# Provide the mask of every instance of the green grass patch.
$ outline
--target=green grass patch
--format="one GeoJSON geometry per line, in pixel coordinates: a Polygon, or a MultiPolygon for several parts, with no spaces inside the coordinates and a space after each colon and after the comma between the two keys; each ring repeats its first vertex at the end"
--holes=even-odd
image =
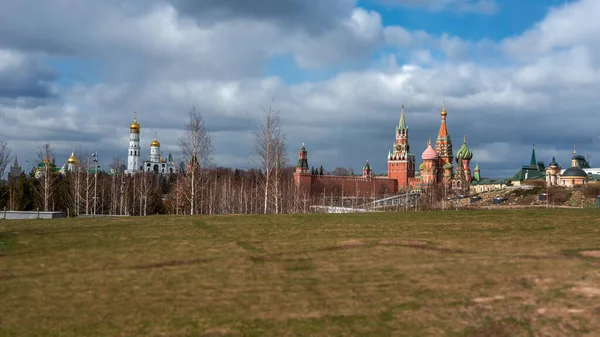
{"type": "Polygon", "coordinates": [[[0,300],[1,336],[88,336],[92,335],[175,336],[487,336],[576,335],[600,329],[596,291],[600,287],[599,258],[580,254],[600,243],[599,213],[593,209],[536,209],[528,210],[345,214],[214,216],[170,216],[9,221],[0,222],[0,300]]]}

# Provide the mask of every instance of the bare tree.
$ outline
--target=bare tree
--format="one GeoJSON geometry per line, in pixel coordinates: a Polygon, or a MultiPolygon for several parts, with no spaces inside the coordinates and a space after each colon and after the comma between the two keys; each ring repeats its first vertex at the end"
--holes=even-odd
{"type": "Polygon", "coordinates": [[[279,132],[279,136],[275,140],[275,156],[274,179],[274,201],[275,213],[282,213],[281,207],[282,201],[282,172],[288,163],[286,152],[285,137],[283,133],[279,132]]]}
{"type": "Polygon", "coordinates": [[[56,166],[54,162],[54,153],[49,144],[45,144],[39,149],[38,158],[42,164],[41,171],[38,178],[39,182],[38,195],[42,198],[42,202],[44,211],[50,211],[50,203],[54,196],[58,179],[58,175],[56,171],[56,166]]]}
{"type": "Polygon", "coordinates": [[[0,180],[3,178],[7,167],[12,160],[11,151],[6,141],[0,140],[0,180]]]}
{"type": "Polygon", "coordinates": [[[270,108],[264,111],[261,128],[255,134],[254,146],[252,152],[252,159],[260,168],[264,170],[264,175],[260,182],[263,192],[263,213],[268,213],[269,199],[271,196],[271,183],[277,170],[278,163],[283,159],[282,152],[285,152],[285,142],[281,127],[281,122],[279,112],[270,108]]]}
{"type": "Polygon", "coordinates": [[[179,140],[180,146],[184,157],[184,161],[188,162],[187,170],[183,176],[186,182],[186,191],[185,196],[188,200],[190,209],[190,214],[194,215],[201,204],[197,198],[201,198],[202,188],[205,181],[206,172],[212,161],[212,157],[214,150],[212,144],[212,138],[207,130],[205,122],[196,106],[193,106],[189,113],[189,120],[185,127],[184,133],[179,140]]]}

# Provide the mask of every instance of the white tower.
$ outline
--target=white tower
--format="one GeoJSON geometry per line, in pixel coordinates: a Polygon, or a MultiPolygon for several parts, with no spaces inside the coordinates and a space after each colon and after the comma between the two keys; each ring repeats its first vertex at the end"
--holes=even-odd
{"type": "Polygon", "coordinates": [[[128,154],[128,158],[127,173],[137,173],[140,169],[140,126],[137,122],[136,113],[134,113],[134,120],[130,127],[129,150],[128,154]]]}
{"type": "Polygon", "coordinates": [[[150,146],[150,156],[149,161],[155,163],[161,162],[160,161],[160,143],[157,139],[155,134],[155,137],[150,146]]]}

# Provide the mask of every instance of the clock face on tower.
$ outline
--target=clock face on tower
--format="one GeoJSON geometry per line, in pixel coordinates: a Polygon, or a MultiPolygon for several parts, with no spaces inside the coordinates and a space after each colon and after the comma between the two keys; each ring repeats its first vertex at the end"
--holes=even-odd
{"type": "Polygon", "coordinates": [[[397,144],[396,147],[396,151],[398,152],[402,152],[404,147],[402,144],[397,144]]]}

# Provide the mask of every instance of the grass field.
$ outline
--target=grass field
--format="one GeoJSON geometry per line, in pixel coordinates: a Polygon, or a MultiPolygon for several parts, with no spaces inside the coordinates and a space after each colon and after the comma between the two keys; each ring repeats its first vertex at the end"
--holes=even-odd
{"type": "Polygon", "coordinates": [[[68,219],[0,222],[0,308],[0,335],[89,336],[352,336],[600,336],[600,256],[582,251],[600,250],[600,211],[596,210],[545,210],[261,216],[156,216],[141,218],[68,219]]]}

